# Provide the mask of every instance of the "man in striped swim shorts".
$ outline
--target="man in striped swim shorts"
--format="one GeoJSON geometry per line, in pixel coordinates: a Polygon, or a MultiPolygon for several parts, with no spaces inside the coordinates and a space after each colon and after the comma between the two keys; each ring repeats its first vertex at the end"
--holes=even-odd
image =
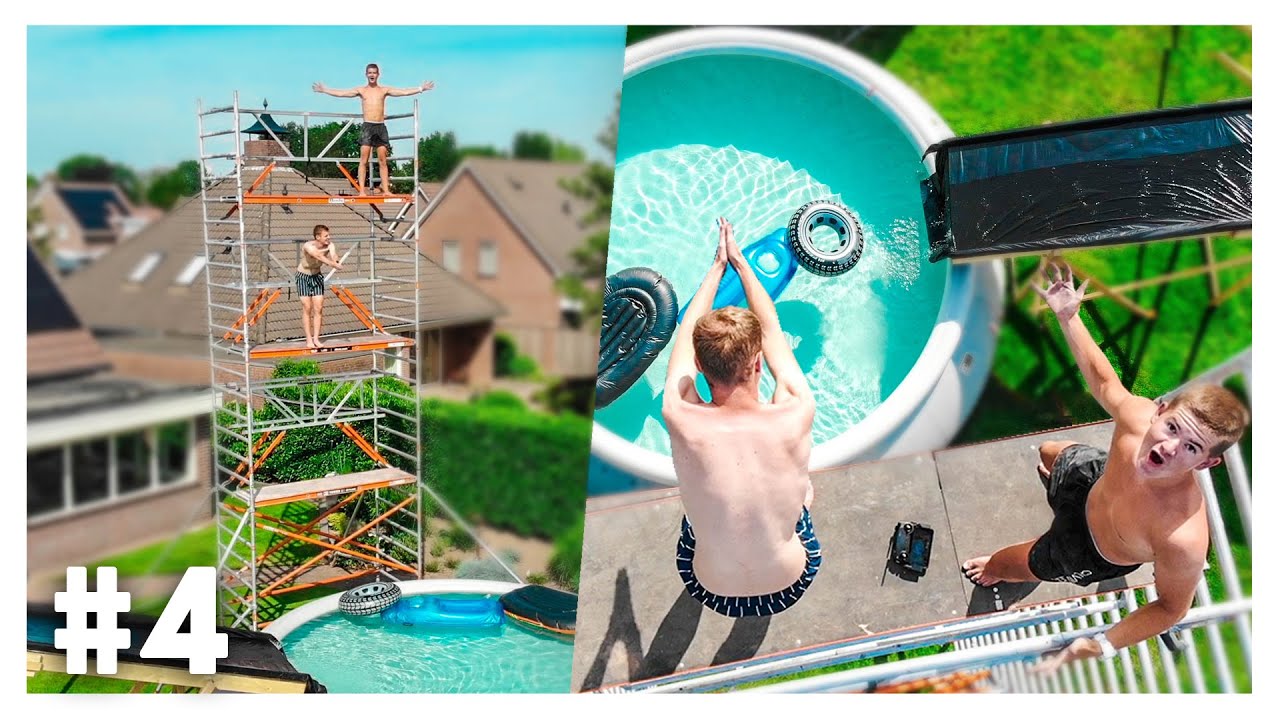
{"type": "Polygon", "coordinates": [[[809,511],[813,495],[808,469],[815,400],[780,324],[774,304],[735,242],[731,224],[721,218],[718,249],[710,272],[689,304],[672,346],[663,406],[685,516],[676,550],[676,569],[689,595],[714,612],[730,617],[769,616],[784,611],[799,601],[817,576],[822,556],[809,511]],[[731,307],[712,310],[713,298],[724,275],[731,268],[742,280],[749,308],[731,307]],[[777,385],[771,402],[761,402],[758,394],[766,361],[777,385]],[[694,384],[699,372],[707,379],[711,401],[704,402],[694,384]]]}
{"type": "Polygon", "coordinates": [[[338,259],[336,247],[331,241],[329,228],[324,225],[316,225],[313,229],[313,239],[302,244],[302,257],[295,276],[295,285],[302,304],[302,325],[307,347],[314,350],[322,348],[323,344],[320,339],[322,320],[322,312],[325,288],[322,266],[326,265],[338,270],[344,268],[338,259]]]}

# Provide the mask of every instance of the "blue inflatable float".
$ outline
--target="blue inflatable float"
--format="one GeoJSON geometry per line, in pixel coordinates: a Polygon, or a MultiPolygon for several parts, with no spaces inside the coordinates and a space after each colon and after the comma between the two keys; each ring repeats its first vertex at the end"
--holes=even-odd
{"type": "Polygon", "coordinates": [[[413,626],[444,628],[476,628],[500,626],[504,621],[504,613],[499,600],[483,597],[443,597],[431,595],[402,597],[396,604],[381,613],[384,622],[413,626]]]}
{"type": "MultiPolygon", "coordinates": [[[[771,298],[777,300],[794,276],[800,265],[791,249],[787,228],[780,228],[741,250],[744,257],[771,298]]],[[[736,271],[729,267],[725,272],[713,301],[712,309],[744,304],[745,300],[745,290],[736,271]]],[[[688,304],[679,310],[678,320],[682,322],[688,304]]]]}

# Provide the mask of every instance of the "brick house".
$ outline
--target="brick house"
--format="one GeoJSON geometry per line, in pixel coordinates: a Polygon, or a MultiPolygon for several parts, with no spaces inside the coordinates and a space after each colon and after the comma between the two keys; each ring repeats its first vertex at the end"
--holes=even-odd
{"type": "MultiPolygon", "coordinates": [[[[30,247],[27,254],[27,579],[60,576],[66,567],[182,532],[211,515],[209,421],[212,402],[207,386],[133,379],[116,372],[106,352],[83,325],[30,247]]],[[[47,584],[29,583],[29,595],[48,592],[47,584]]]]}
{"type": "Polygon", "coordinates": [[[555,282],[576,267],[572,255],[598,227],[585,227],[580,220],[589,210],[587,203],[561,187],[562,180],[580,176],[586,167],[580,164],[494,158],[468,157],[454,171],[424,212],[419,232],[419,247],[428,258],[504,305],[508,312],[496,321],[496,329],[511,336],[521,352],[534,358],[545,373],[567,379],[595,378],[599,335],[592,322],[584,322],[574,304],[561,296],[555,282]]]}

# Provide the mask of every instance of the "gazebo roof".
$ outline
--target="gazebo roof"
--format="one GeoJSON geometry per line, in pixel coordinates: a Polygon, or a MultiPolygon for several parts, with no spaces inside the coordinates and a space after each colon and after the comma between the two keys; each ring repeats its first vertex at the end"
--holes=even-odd
{"type": "Polygon", "coordinates": [[[264,113],[260,115],[260,119],[251,126],[241,131],[247,134],[254,134],[266,136],[269,135],[268,129],[278,136],[288,133],[287,129],[276,122],[269,113],[264,113]]]}

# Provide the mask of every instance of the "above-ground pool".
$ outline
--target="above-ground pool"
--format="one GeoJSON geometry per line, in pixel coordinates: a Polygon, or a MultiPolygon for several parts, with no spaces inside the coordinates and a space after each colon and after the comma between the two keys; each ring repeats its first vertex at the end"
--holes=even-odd
{"type": "MultiPolygon", "coordinates": [[[[710,264],[716,245],[715,217],[726,216],[734,225],[739,245],[745,247],[783,226],[800,206],[815,199],[834,200],[849,208],[863,227],[866,248],[854,269],[832,278],[800,270],[776,301],[779,318],[816,397],[813,467],[823,467],[900,452],[940,447],[950,440],[975,402],[990,367],[1003,278],[995,264],[960,266],[929,263],[920,185],[930,170],[920,159],[927,144],[952,135],[922,99],[878,66],[835,46],[792,33],[751,29],[701,29],[670,34],[630,47],[627,53],[607,273],[639,265],[653,268],[671,281],[681,306],[692,297],[710,264]]],[[[669,437],[660,415],[670,344],[637,382],[607,407],[596,411],[592,453],[608,465],[655,482],[674,483],[669,437]]],[[[772,394],[772,380],[766,375],[762,397],[772,394]]]]}
{"type": "MultiPolygon", "coordinates": [[[[497,627],[451,628],[405,625],[384,620],[382,616],[359,617],[337,612],[337,595],[310,603],[280,618],[267,629],[280,638],[285,654],[298,670],[311,675],[333,693],[563,693],[569,691],[573,646],[572,637],[559,636],[508,618],[497,627]]],[[[405,599],[427,594],[448,598],[496,597],[520,586],[511,583],[457,580],[451,581],[427,580],[400,583],[405,599]]]]}

